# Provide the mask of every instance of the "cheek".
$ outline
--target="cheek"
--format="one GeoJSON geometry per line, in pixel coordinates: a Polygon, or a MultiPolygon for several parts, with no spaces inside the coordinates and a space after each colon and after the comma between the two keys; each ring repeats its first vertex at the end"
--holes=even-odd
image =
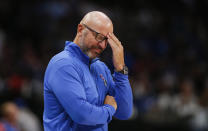
{"type": "Polygon", "coordinates": [[[93,36],[89,34],[85,35],[85,37],[83,38],[83,42],[86,48],[87,47],[89,49],[97,47],[97,42],[94,37],[95,36],[93,36]]]}
{"type": "Polygon", "coordinates": [[[96,41],[92,39],[88,39],[86,42],[87,45],[85,45],[89,48],[93,48],[97,47],[97,41],[96,41]]]}

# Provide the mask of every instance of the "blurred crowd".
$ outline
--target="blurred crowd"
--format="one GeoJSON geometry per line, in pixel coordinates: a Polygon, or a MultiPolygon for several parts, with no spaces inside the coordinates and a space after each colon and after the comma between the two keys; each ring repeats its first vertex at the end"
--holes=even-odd
{"type": "MultiPolygon", "coordinates": [[[[43,82],[45,69],[51,57],[63,49],[65,40],[73,41],[76,33],[77,25],[85,13],[94,10],[104,11],[112,20],[114,24],[114,32],[124,46],[125,52],[125,62],[129,69],[129,77],[133,92],[134,98],[134,107],[133,114],[129,121],[119,121],[114,118],[108,130],[115,130],[122,129],[123,126],[127,126],[132,130],[146,130],[153,131],[157,129],[173,130],[204,131],[208,131],[208,58],[208,20],[206,12],[208,5],[207,0],[161,0],[157,1],[151,0],[124,1],[114,0],[109,1],[103,0],[47,0],[43,1],[39,0],[8,0],[4,1],[0,1],[0,99],[0,131],[42,131],[43,97],[43,82]]],[[[113,72],[113,67],[111,58],[112,50],[108,47],[103,53],[101,58],[109,67],[113,72]]]]}

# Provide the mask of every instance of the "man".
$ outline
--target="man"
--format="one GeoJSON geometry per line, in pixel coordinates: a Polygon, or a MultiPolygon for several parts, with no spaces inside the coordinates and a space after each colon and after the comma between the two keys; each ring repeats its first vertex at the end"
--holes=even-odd
{"type": "Polygon", "coordinates": [[[112,116],[122,120],[127,119],[131,116],[133,103],[132,96],[132,91],[128,80],[127,69],[124,63],[124,57],[123,48],[120,42],[113,33],[113,25],[111,21],[104,13],[97,11],[94,11],[87,13],[78,25],[77,34],[73,42],[66,41],[65,49],[51,59],[46,70],[44,81],[44,113],[43,117],[44,129],[46,131],[108,131],[108,123],[112,120],[112,116]],[[106,65],[97,58],[106,47],[108,43],[112,49],[113,55],[113,64],[115,69],[114,78],[113,79],[109,70],[106,65]]]}
{"type": "Polygon", "coordinates": [[[2,120],[0,120],[0,131],[20,131],[20,129],[18,121],[18,116],[19,110],[17,106],[12,102],[6,102],[2,104],[0,108],[0,112],[2,113],[2,120]],[[4,129],[1,129],[2,128],[4,129]]]}

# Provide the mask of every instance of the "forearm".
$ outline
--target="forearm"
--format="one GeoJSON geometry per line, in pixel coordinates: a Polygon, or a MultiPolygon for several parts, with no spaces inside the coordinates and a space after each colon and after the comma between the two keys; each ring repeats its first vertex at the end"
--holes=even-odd
{"type": "Polygon", "coordinates": [[[84,100],[79,100],[81,101],[77,101],[77,103],[72,104],[71,108],[69,108],[65,109],[70,116],[76,123],[84,125],[89,125],[104,124],[110,122],[115,112],[115,110],[112,106],[108,105],[99,106],[93,105],[84,100]]]}
{"type": "Polygon", "coordinates": [[[114,73],[115,83],[115,87],[114,89],[115,93],[115,97],[118,107],[116,112],[114,116],[119,119],[127,119],[131,116],[132,112],[133,104],[133,99],[132,92],[128,78],[128,75],[124,75],[116,72],[114,73]]]}

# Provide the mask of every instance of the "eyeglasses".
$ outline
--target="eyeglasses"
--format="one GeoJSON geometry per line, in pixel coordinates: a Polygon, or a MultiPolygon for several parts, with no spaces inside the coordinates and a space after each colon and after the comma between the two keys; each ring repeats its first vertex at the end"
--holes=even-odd
{"type": "Polygon", "coordinates": [[[107,37],[102,34],[97,32],[89,27],[87,25],[83,24],[87,29],[94,33],[95,37],[95,39],[99,42],[101,42],[108,39],[107,37]]]}

